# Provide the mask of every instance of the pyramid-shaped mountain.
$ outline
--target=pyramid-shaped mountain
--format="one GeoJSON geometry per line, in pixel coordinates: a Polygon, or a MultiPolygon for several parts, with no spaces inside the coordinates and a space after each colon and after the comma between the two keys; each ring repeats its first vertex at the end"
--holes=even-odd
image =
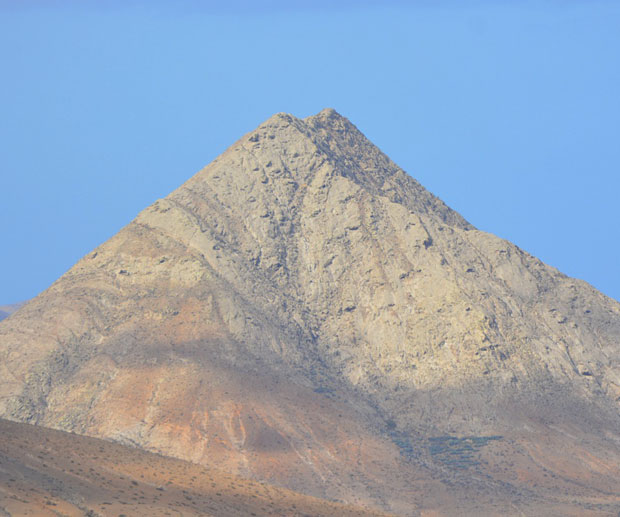
{"type": "Polygon", "coordinates": [[[118,441],[313,495],[390,510],[400,514],[493,515],[616,515],[620,509],[620,305],[581,281],[569,278],[506,241],[478,230],[412,179],[333,109],[305,119],[279,113],[245,136],[170,195],[142,211],[134,221],[81,260],[46,291],[0,324],[0,417],[118,441]]]}

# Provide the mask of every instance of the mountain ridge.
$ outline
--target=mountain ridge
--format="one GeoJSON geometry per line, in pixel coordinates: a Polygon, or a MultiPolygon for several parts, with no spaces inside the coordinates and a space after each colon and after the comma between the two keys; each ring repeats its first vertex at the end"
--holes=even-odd
{"type": "Polygon", "coordinates": [[[535,501],[558,501],[547,474],[552,471],[582,511],[591,492],[616,505],[613,479],[617,479],[620,382],[617,351],[620,340],[620,305],[581,281],[571,279],[505,240],[479,231],[398,167],[343,117],[329,109],[304,119],[278,113],[244,136],[167,197],[145,209],[119,233],[83,258],[49,289],[0,326],[0,366],[5,380],[0,385],[0,416],[117,440],[320,496],[373,505],[408,515],[453,504],[474,515],[497,504],[503,512],[530,511],[535,501]],[[583,467],[562,456],[568,446],[583,460],[583,467]],[[504,457],[524,467],[514,480],[504,457]]]}

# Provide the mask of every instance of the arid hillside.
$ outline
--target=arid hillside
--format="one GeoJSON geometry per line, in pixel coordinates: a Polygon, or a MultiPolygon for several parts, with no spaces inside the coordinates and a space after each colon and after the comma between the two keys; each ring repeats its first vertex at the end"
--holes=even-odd
{"type": "Polygon", "coordinates": [[[15,517],[24,515],[56,517],[60,515],[69,516],[186,516],[288,516],[379,517],[386,514],[320,500],[209,469],[183,461],[165,457],[130,447],[99,440],[0,419],[0,515],[15,517]]]}
{"type": "Polygon", "coordinates": [[[398,167],[334,109],[303,119],[279,113],[246,135],[170,195],[142,211],[128,226],[83,258],[47,290],[0,324],[0,415],[6,418],[109,439],[318,497],[365,505],[400,514],[489,515],[618,515],[620,505],[620,305],[579,280],[572,279],[506,241],[478,230],[398,167]]]}

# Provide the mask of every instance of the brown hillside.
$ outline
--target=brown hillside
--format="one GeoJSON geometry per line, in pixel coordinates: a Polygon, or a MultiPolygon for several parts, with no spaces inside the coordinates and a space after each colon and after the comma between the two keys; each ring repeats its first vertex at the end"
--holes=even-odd
{"type": "Polygon", "coordinates": [[[24,515],[43,516],[166,516],[170,515],[228,517],[239,516],[289,516],[378,517],[386,514],[321,500],[205,468],[183,461],[165,457],[130,447],[35,426],[0,420],[0,515],[15,517],[24,515]]]}

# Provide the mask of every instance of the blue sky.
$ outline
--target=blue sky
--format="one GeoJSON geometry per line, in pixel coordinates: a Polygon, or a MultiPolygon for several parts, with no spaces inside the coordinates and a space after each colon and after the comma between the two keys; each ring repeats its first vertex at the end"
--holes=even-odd
{"type": "Polygon", "coordinates": [[[567,274],[588,281],[608,295],[620,300],[618,192],[620,181],[620,1],[368,1],[316,2],[79,1],[0,1],[0,201],[3,213],[0,265],[0,305],[34,297],[94,247],[113,235],[143,208],[170,192],[240,137],[275,112],[286,111],[302,118],[332,106],[355,124],[403,168],[479,228],[506,238],[567,274]]]}

